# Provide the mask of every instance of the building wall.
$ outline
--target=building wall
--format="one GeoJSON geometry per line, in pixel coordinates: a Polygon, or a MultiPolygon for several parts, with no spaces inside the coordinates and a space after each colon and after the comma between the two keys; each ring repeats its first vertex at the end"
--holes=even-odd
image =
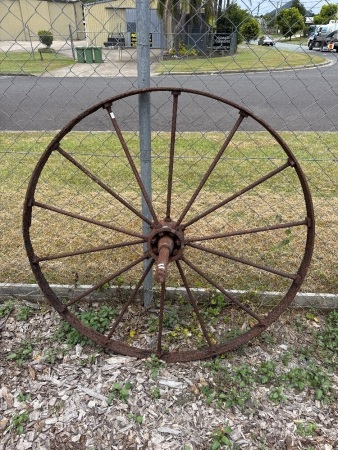
{"type": "Polygon", "coordinates": [[[52,25],[52,31],[54,31],[56,35],[69,36],[69,25],[73,31],[77,30],[77,35],[73,36],[74,39],[85,39],[84,27],[83,20],[83,15],[81,1],[64,4],[66,3],[60,3],[48,2],[49,8],[50,22],[52,25]]]}
{"type": "MultiPolygon", "coordinates": [[[[126,31],[125,8],[116,8],[118,2],[114,1],[108,2],[94,4],[84,5],[84,15],[86,27],[86,37],[89,45],[102,46],[105,41],[107,41],[108,34],[112,34],[125,33],[126,31]]],[[[134,3],[131,0],[121,2],[124,4],[134,3]]]]}
{"type": "Polygon", "coordinates": [[[50,2],[39,0],[1,0],[0,5],[0,40],[39,40],[38,35],[38,31],[43,30],[49,30],[53,32],[54,40],[62,40],[69,39],[69,24],[72,27],[74,39],[85,39],[82,10],[82,6],[80,1],[67,3],[67,2],[54,0],[54,2],[50,2]]]}
{"type": "Polygon", "coordinates": [[[0,40],[26,40],[26,32],[22,18],[20,2],[18,1],[2,0],[0,3],[0,40]]]}
{"type": "Polygon", "coordinates": [[[32,40],[38,40],[38,30],[52,30],[52,28],[49,15],[48,2],[41,1],[23,0],[19,0],[22,16],[22,21],[25,26],[26,30],[26,40],[29,40],[29,37],[31,34],[32,40]]]}
{"type": "MultiPolygon", "coordinates": [[[[89,45],[103,46],[110,34],[114,35],[123,34],[125,40],[126,46],[130,46],[130,28],[128,24],[136,22],[136,9],[134,0],[126,0],[118,1],[115,0],[93,4],[84,4],[84,12],[86,27],[86,36],[89,45]]],[[[161,48],[162,32],[162,26],[156,10],[156,0],[151,3],[151,12],[150,31],[153,36],[153,48],[161,48]]]]}

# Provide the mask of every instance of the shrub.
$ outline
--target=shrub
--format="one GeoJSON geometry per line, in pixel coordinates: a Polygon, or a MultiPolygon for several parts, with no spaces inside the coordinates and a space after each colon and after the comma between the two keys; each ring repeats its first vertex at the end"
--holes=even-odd
{"type": "Polygon", "coordinates": [[[48,48],[51,47],[53,40],[53,36],[52,32],[44,30],[40,30],[39,32],[38,30],[38,34],[40,42],[48,47],[48,48]]]}
{"type": "Polygon", "coordinates": [[[240,32],[246,42],[248,43],[252,40],[257,39],[258,36],[260,31],[259,24],[254,18],[248,18],[240,28],[240,32]]]}

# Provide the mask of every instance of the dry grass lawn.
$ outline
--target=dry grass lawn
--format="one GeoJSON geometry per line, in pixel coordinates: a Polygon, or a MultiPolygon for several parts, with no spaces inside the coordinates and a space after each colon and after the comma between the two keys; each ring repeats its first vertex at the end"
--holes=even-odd
{"type": "MultiPolygon", "coordinates": [[[[299,160],[309,182],[313,197],[316,217],[316,239],[314,255],[310,271],[302,290],[307,291],[338,293],[337,262],[334,250],[337,239],[337,218],[338,200],[336,182],[338,169],[336,159],[331,150],[337,134],[327,133],[320,142],[310,133],[289,134],[285,133],[284,137],[299,160]]],[[[23,202],[29,178],[41,153],[52,137],[46,133],[2,133],[1,148],[1,166],[0,173],[2,194],[1,247],[2,255],[0,265],[2,282],[29,283],[35,282],[24,249],[21,227],[23,202]]],[[[300,220],[306,216],[303,197],[293,170],[289,169],[188,227],[186,236],[201,236],[300,220]]],[[[42,172],[37,188],[36,200],[129,230],[141,232],[141,221],[62,157],[53,154],[42,172]]],[[[250,140],[239,132],[230,147],[230,156],[223,157],[187,215],[189,219],[259,178],[284,162],[284,156],[276,143],[264,133],[250,133],[250,140]]],[[[139,190],[117,141],[105,133],[93,134],[79,132],[68,136],[63,145],[73,156],[136,208],[141,209],[139,190]]],[[[82,249],[135,239],[129,236],[34,207],[31,234],[38,256],[82,249]]],[[[304,226],[270,232],[208,241],[208,247],[270,267],[274,267],[287,272],[296,271],[303,255],[305,239],[304,226]]],[[[172,218],[177,219],[224,139],[222,133],[204,133],[202,139],[195,132],[189,136],[183,133],[177,141],[172,203],[172,218]]],[[[76,278],[80,284],[96,283],[141,254],[142,246],[136,245],[119,250],[98,252],[71,258],[56,259],[41,265],[50,283],[72,284],[76,278]]],[[[230,289],[268,290],[285,289],[285,278],[187,247],[186,256],[230,289]]],[[[162,133],[153,137],[153,205],[160,219],[165,215],[169,134],[162,133]]],[[[128,143],[138,165],[137,135],[129,134],[128,143]]],[[[125,282],[132,283],[140,276],[140,267],[122,276],[125,282]]],[[[192,285],[202,287],[205,281],[187,269],[192,285]]],[[[181,282],[174,267],[170,272],[170,281],[174,286],[181,282]]]]}

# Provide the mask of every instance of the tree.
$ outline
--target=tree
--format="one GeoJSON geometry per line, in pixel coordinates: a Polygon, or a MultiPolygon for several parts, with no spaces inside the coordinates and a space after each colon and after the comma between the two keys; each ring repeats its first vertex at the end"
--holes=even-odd
{"type": "Polygon", "coordinates": [[[248,18],[240,28],[240,33],[244,40],[248,43],[252,40],[257,38],[259,34],[260,30],[259,24],[256,19],[252,18],[248,18]]]}
{"type": "Polygon", "coordinates": [[[320,15],[315,15],[314,18],[314,23],[317,24],[326,24],[330,22],[328,21],[333,19],[335,20],[337,19],[338,5],[334,4],[328,4],[323,6],[322,7],[319,14],[320,15]]]}
{"type": "Polygon", "coordinates": [[[290,41],[292,36],[298,32],[303,30],[305,26],[304,19],[300,13],[297,8],[293,7],[288,9],[283,9],[280,13],[277,19],[277,23],[283,35],[290,38],[290,41]]]}
{"type": "Polygon", "coordinates": [[[277,27],[276,18],[276,12],[272,13],[274,14],[269,13],[261,16],[261,22],[263,25],[262,27],[263,29],[268,28],[275,28],[277,27]]]}
{"type": "Polygon", "coordinates": [[[216,28],[217,32],[227,33],[231,33],[235,31],[239,31],[239,29],[244,23],[247,20],[251,17],[248,11],[241,9],[236,3],[232,3],[229,7],[224,10],[221,16],[217,19],[216,28]]]}
{"type": "Polygon", "coordinates": [[[302,3],[301,4],[300,0],[293,0],[291,6],[291,7],[295,7],[300,13],[304,18],[306,14],[306,9],[302,3]]]}

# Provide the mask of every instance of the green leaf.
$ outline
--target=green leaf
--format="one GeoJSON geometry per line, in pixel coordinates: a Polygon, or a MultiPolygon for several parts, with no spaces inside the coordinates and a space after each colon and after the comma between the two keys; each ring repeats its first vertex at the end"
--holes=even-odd
{"type": "Polygon", "coordinates": [[[316,400],[321,400],[323,396],[323,391],[321,389],[317,389],[315,393],[316,400]]]}

